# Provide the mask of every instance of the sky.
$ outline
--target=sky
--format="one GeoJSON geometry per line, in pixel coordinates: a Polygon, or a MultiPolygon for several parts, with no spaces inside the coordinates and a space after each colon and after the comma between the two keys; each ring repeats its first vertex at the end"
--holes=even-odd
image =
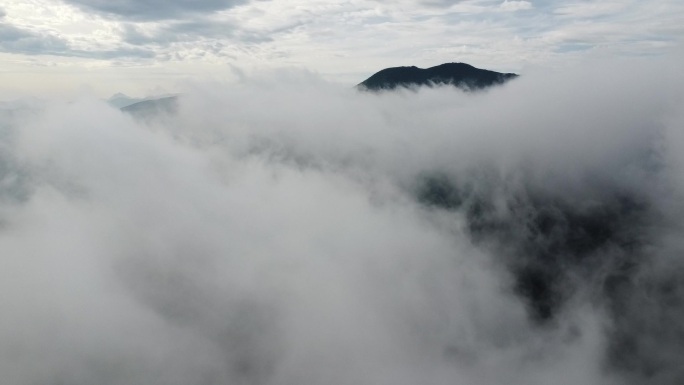
{"type": "Polygon", "coordinates": [[[252,71],[294,67],[310,71],[329,81],[354,85],[383,68],[406,65],[427,67],[447,62],[464,62],[490,70],[523,73],[534,67],[562,68],[590,56],[658,57],[680,46],[684,31],[684,3],[677,0],[639,1],[598,1],[401,0],[386,2],[371,0],[330,1],[314,0],[169,0],[122,0],[118,1],[86,0],[3,0],[0,4],[0,89],[5,94],[43,94],[87,89],[101,96],[121,91],[137,96],[175,91],[178,83],[190,79],[232,80],[252,71]]]}

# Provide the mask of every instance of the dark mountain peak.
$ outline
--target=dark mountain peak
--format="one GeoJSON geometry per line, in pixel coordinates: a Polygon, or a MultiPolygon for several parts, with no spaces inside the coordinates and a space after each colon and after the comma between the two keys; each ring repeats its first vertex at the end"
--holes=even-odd
{"type": "Polygon", "coordinates": [[[400,87],[405,87],[409,88],[423,86],[443,85],[445,84],[452,85],[465,90],[476,90],[502,84],[519,75],[511,73],[501,73],[477,68],[465,63],[452,62],[439,65],[425,69],[409,66],[386,68],[376,73],[357,86],[362,89],[375,91],[390,90],[400,87]]]}

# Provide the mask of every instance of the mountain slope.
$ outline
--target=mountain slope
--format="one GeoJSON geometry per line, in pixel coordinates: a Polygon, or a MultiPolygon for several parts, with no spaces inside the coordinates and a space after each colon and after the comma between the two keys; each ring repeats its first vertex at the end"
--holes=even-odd
{"type": "Polygon", "coordinates": [[[374,91],[385,90],[390,90],[400,87],[428,86],[446,84],[469,90],[482,89],[501,84],[519,75],[511,73],[501,73],[477,68],[465,63],[448,63],[424,69],[413,66],[409,67],[396,67],[384,69],[376,73],[358,85],[361,89],[374,91]]]}
{"type": "Polygon", "coordinates": [[[107,103],[116,108],[123,108],[142,101],[145,99],[137,98],[132,98],[122,93],[117,93],[113,95],[108,99],[107,98],[107,103]]]}
{"type": "Polygon", "coordinates": [[[162,114],[172,114],[176,111],[177,105],[177,96],[166,96],[156,99],[148,99],[131,104],[121,108],[121,111],[128,113],[137,118],[147,119],[162,114]]]}

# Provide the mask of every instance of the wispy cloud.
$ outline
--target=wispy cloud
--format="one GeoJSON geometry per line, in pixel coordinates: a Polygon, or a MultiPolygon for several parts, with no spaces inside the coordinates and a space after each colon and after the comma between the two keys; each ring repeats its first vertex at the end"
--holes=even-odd
{"type": "Polygon", "coordinates": [[[67,42],[54,35],[47,33],[36,32],[20,28],[4,22],[0,22],[0,50],[6,52],[33,55],[40,54],[51,55],[59,55],[69,50],[67,42]]]}
{"type": "Polygon", "coordinates": [[[0,50],[9,53],[29,55],[49,55],[71,57],[78,57],[96,59],[114,59],[118,58],[141,59],[147,59],[155,57],[155,52],[146,49],[120,47],[116,49],[106,50],[91,49],[87,50],[74,49],[67,40],[51,34],[38,32],[20,28],[9,24],[0,22],[0,50]]]}
{"type": "Polygon", "coordinates": [[[533,8],[533,6],[531,2],[527,1],[513,1],[505,0],[504,2],[500,4],[499,8],[505,11],[514,11],[512,12],[523,10],[528,10],[533,8]]]}
{"type": "Polygon", "coordinates": [[[250,0],[204,0],[200,1],[188,0],[174,0],[170,1],[160,0],[120,0],[114,1],[88,0],[63,0],[67,3],[72,4],[87,11],[99,13],[107,17],[112,17],[121,18],[125,20],[150,20],[173,19],[185,19],[192,16],[206,14],[231,8],[237,5],[246,3],[250,0]]]}

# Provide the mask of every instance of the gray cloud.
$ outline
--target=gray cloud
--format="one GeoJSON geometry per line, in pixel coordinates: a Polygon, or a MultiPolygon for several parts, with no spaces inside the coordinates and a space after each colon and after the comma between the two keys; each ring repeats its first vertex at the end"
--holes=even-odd
{"type": "Polygon", "coordinates": [[[28,55],[50,55],[70,57],[80,57],[98,59],[133,58],[145,59],[155,57],[155,52],[146,49],[121,47],[116,49],[108,50],[83,50],[73,49],[66,40],[48,33],[42,33],[20,28],[7,23],[0,22],[0,52],[16,53],[28,55]]]}
{"type": "Polygon", "coordinates": [[[210,13],[230,8],[248,2],[248,0],[210,0],[206,1],[182,0],[174,0],[170,1],[160,0],[130,0],[114,1],[92,0],[64,0],[67,2],[77,6],[87,11],[94,11],[104,15],[131,20],[151,20],[174,19],[183,19],[189,16],[194,15],[210,13]]]}
{"type": "Polygon", "coordinates": [[[126,24],[123,29],[121,39],[128,44],[140,47],[154,47],[158,52],[156,56],[159,60],[192,60],[207,54],[226,57],[231,55],[226,47],[238,44],[253,45],[271,42],[272,40],[267,34],[260,32],[254,32],[242,29],[229,22],[205,19],[191,21],[162,23],[158,25],[151,31],[146,31],[134,24],[126,24]]]}
{"type": "Polygon", "coordinates": [[[66,41],[50,34],[35,32],[19,28],[7,23],[0,22],[0,50],[5,52],[27,54],[31,55],[40,54],[61,54],[68,51],[69,47],[66,41]]]}
{"type": "Polygon", "coordinates": [[[134,45],[144,45],[151,44],[155,45],[166,46],[173,43],[198,41],[205,39],[230,39],[245,43],[259,43],[271,41],[265,34],[246,31],[229,22],[206,19],[199,19],[197,20],[165,23],[158,26],[151,32],[146,32],[134,24],[126,24],[123,29],[122,38],[124,42],[134,45]]]}
{"type": "Polygon", "coordinates": [[[463,1],[461,0],[424,0],[420,3],[428,6],[445,7],[449,7],[455,4],[460,3],[463,1]]]}
{"type": "Polygon", "coordinates": [[[158,55],[155,51],[147,49],[143,49],[135,47],[133,48],[121,47],[121,48],[109,50],[90,51],[80,50],[70,50],[64,54],[67,56],[73,56],[107,60],[112,59],[150,59],[154,58],[158,55]]]}

